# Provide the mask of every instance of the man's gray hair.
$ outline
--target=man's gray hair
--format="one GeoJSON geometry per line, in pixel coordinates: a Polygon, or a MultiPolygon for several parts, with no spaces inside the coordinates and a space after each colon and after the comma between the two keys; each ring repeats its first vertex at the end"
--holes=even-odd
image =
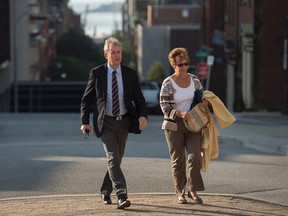
{"type": "Polygon", "coordinates": [[[121,47],[122,47],[122,46],[118,39],[114,37],[109,37],[109,38],[105,40],[104,48],[104,52],[108,52],[112,44],[113,45],[117,45],[121,47]]]}

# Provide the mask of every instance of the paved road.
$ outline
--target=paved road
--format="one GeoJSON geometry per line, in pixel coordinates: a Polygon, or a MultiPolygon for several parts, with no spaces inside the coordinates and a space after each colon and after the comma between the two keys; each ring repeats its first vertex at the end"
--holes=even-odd
{"type": "MultiPolygon", "coordinates": [[[[106,168],[104,154],[101,142],[95,137],[91,136],[86,139],[82,136],[79,130],[80,121],[79,114],[0,114],[0,198],[70,194],[97,194],[106,168]]],[[[286,122],[281,119],[269,116],[264,118],[257,117],[253,118],[244,116],[237,116],[238,122],[230,128],[221,131],[220,158],[212,162],[209,171],[203,174],[206,187],[205,193],[228,194],[243,195],[277,203],[288,204],[288,187],[287,183],[288,169],[288,157],[279,155],[281,153],[272,151],[268,153],[246,147],[244,142],[252,137],[248,130],[253,131],[259,138],[261,128],[266,130],[275,126],[275,120],[285,131],[286,122]],[[266,118],[270,119],[267,127],[263,122],[266,118]],[[257,124],[260,129],[256,131],[257,124]],[[241,136],[245,138],[240,140],[241,136]]],[[[123,169],[127,178],[129,193],[173,193],[169,155],[163,133],[160,129],[162,116],[155,116],[149,117],[149,127],[140,135],[131,135],[127,143],[126,156],[123,162],[123,169]]],[[[261,138],[266,140],[265,133],[261,138]]],[[[286,135],[282,131],[282,138],[286,135]]]]}

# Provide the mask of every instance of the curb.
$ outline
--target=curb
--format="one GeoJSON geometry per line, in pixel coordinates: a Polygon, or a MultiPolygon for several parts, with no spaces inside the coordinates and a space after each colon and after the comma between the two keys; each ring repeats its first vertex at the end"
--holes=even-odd
{"type": "MultiPolygon", "coordinates": [[[[37,199],[41,199],[50,198],[48,199],[55,198],[66,198],[85,197],[100,197],[100,194],[62,194],[58,195],[52,195],[36,196],[20,197],[4,198],[0,199],[0,202],[11,201],[23,200],[32,199],[30,200],[37,199]]],[[[197,193],[202,196],[209,196],[226,197],[237,198],[255,202],[255,201],[268,204],[281,206],[284,207],[288,207],[288,205],[286,204],[273,202],[266,200],[261,199],[243,195],[235,194],[231,194],[211,193],[199,193],[201,192],[197,193]]],[[[129,195],[133,196],[137,195],[146,196],[144,195],[169,196],[175,196],[175,194],[173,193],[159,193],[155,192],[157,193],[129,193],[129,195]]],[[[117,195],[114,194],[110,195],[112,196],[112,197],[117,195]]]]}
{"type": "Polygon", "coordinates": [[[270,144],[262,143],[258,143],[257,140],[253,140],[249,139],[244,140],[239,138],[226,136],[219,136],[218,139],[219,144],[227,144],[240,145],[245,147],[263,152],[268,153],[276,154],[284,156],[288,156],[288,147],[285,145],[277,144],[275,148],[273,149],[270,144]]]}

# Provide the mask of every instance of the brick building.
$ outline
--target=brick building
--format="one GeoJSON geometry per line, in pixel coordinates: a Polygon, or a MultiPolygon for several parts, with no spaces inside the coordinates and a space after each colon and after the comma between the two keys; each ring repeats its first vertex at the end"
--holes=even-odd
{"type": "Polygon", "coordinates": [[[225,9],[224,0],[216,0],[218,1],[210,0],[203,0],[202,5],[203,5],[202,12],[203,10],[202,29],[202,44],[209,48],[210,52],[209,54],[214,56],[214,63],[211,69],[210,75],[209,90],[213,91],[224,103],[226,103],[227,95],[226,89],[227,81],[225,69],[225,57],[224,48],[225,44],[224,31],[224,19],[225,9]]]}
{"type": "MultiPolygon", "coordinates": [[[[259,108],[283,110],[285,102],[285,87],[286,89],[286,95],[288,90],[287,87],[287,69],[285,73],[283,66],[283,48],[285,33],[288,31],[285,18],[284,13],[288,11],[288,0],[277,0],[277,3],[269,0],[263,0],[261,1],[255,1],[254,19],[255,37],[254,45],[255,49],[254,57],[255,83],[254,81],[255,87],[252,92],[255,92],[255,98],[256,106],[259,108]]],[[[287,111],[287,103],[285,108],[287,111]]]]}
{"type": "Polygon", "coordinates": [[[202,36],[203,44],[211,49],[210,54],[215,56],[217,62],[213,65],[212,69],[210,85],[210,90],[214,91],[226,104],[229,109],[234,111],[253,110],[268,110],[287,111],[287,73],[283,68],[284,40],[288,31],[288,22],[285,18],[285,11],[288,15],[288,0],[279,0],[276,4],[268,0],[218,0],[217,2],[212,0],[202,0],[203,9],[202,36]]]}

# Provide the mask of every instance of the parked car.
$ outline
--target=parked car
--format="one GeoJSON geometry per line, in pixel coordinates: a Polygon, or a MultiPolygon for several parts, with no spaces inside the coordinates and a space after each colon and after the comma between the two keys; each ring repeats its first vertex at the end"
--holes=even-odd
{"type": "Polygon", "coordinates": [[[149,110],[154,109],[155,111],[159,111],[160,108],[159,99],[160,88],[158,83],[155,81],[144,81],[140,83],[143,94],[145,98],[147,107],[149,110]]]}

